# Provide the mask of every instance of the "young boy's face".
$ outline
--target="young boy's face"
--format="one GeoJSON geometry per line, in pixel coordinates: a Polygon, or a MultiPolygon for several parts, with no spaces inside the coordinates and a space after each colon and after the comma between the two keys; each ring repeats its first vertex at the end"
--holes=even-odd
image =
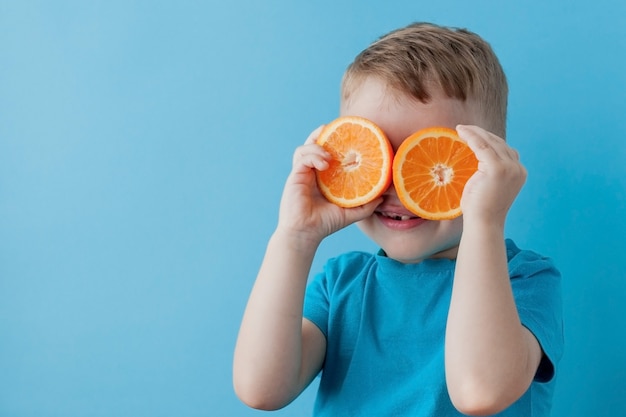
{"type": "MultiPolygon", "coordinates": [[[[454,129],[458,124],[481,124],[471,114],[470,107],[458,100],[445,97],[442,92],[432,91],[431,100],[427,103],[422,103],[411,97],[390,89],[381,81],[375,78],[368,78],[341,103],[340,114],[343,116],[352,115],[364,117],[374,122],[385,132],[395,151],[408,136],[420,129],[433,126],[442,126],[454,129]]],[[[392,184],[383,196],[384,200],[376,209],[373,215],[357,223],[361,230],[382,248],[389,257],[405,263],[419,262],[427,258],[455,258],[460,240],[462,228],[462,217],[445,221],[430,221],[417,217],[406,209],[399,200],[392,184]]]]}

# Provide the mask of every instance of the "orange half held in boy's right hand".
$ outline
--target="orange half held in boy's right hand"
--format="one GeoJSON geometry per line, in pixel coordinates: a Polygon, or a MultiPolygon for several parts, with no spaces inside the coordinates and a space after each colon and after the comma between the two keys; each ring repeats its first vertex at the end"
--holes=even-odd
{"type": "Polygon", "coordinates": [[[478,162],[472,150],[458,136],[455,130],[443,127],[433,127],[418,131],[405,140],[397,150],[393,164],[393,181],[398,196],[403,205],[416,215],[426,219],[435,220],[443,220],[452,219],[461,215],[460,202],[464,187],[469,178],[477,171],[478,162]]]}
{"type": "Polygon", "coordinates": [[[353,116],[343,116],[333,121],[325,126],[315,142],[324,148],[332,157],[326,170],[316,172],[318,186],[322,194],[331,202],[341,207],[357,207],[372,201],[382,195],[391,183],[391,172],[393,153],[392,147],[383,131],[374,123],[364,118],[353,116]]]}

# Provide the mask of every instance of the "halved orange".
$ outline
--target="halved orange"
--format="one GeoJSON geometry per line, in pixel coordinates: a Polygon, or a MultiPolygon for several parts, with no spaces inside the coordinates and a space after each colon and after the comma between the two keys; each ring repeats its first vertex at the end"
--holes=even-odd
{"type": "Polygon", "coordinates": [[[455,130],[443,127],[431,127],[419,131],[411,135],[401,144],[396,153],[393,163],[393,180],[398,197],[404,206],[419,217],[432,220],[441,220],[452,219],[461,215],[460,202],[464,187],[469,178],[476,172],[479,163],[472,150],[458,136],[455,130]]]}
{"type": "Polygon", "coordinates": [[[331,202],[342,207],[356,207],[377,199],[390,185],[392,177],[391,173],[393,154],[392,147],[383,131],[370,120],[355,116],[342,116],[325,126],[315,142],[331,154],[332,158],[329,162],[328,169],[316,172],[318,186],[322,194],[331,202]]]}

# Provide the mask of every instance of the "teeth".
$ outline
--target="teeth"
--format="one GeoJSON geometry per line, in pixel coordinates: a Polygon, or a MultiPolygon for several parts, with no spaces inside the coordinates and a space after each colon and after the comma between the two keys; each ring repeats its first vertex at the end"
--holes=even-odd
{"type": "Polygon", "coordinates": [[[411,216],[407,215],[398,215],[400,214],[382,212],[381,214],[386,217],[388,217],[398,221],[405,221],[411,219],[411,216]]]}

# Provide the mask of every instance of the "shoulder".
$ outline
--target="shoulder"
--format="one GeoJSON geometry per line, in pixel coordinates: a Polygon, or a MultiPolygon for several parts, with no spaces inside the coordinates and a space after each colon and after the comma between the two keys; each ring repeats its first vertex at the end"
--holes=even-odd
{"type": "Polygon", "coordinates": [[[370,253],[359,251],[350,251],[352,252],[347,252],[335,257],[331,258],[326,262],[325,269],[328,270],[342,271],[348,269],[360,269],[376,262],[376,256],[370,253]]]}
{"type": "Polygon", "coordinates": [[[361,271],[370,269],[374,265],[377,263],[376,256],[370,253],[358,251],[350,251],[352,252],[347,252],[335,257],[328,259],[324,267],[324,272],[329,275],[333,276],[348,275],[353,276],[358,275],[361,271]]]}
{"type": "Polygon", "coordinates": [[[329,319],[330,311],[337,305],[341,305],[341,300],[358,300],[362,293],[359,289],[366,282],[371,271],[375,270],[376,256],[365,252],[348,252],[327,260],[322,271],[316,274],[307,286],[304,303],[304,317],[316,324],[324,334],[328,334],[329,319]]]}
{"type": "Polygon", "coordinates": [[[377,262],[375,255],[371,253],[356,251],[347,252],[327,260],[321,273],[317,274],[314,280],[325,287],[329,290],[333,288],[351,286],[370,275],[370,272],[375,270],[377,262]]]}
{"type": "Polygon", "coordinates": [[[534,276],[538,274],[546,274],[559,279],[560,274],[552,259],[548,257],[531,250],[521,249],[510,239],[506,239],[506,244],[509,272],[511,279],[534,276]]]}

